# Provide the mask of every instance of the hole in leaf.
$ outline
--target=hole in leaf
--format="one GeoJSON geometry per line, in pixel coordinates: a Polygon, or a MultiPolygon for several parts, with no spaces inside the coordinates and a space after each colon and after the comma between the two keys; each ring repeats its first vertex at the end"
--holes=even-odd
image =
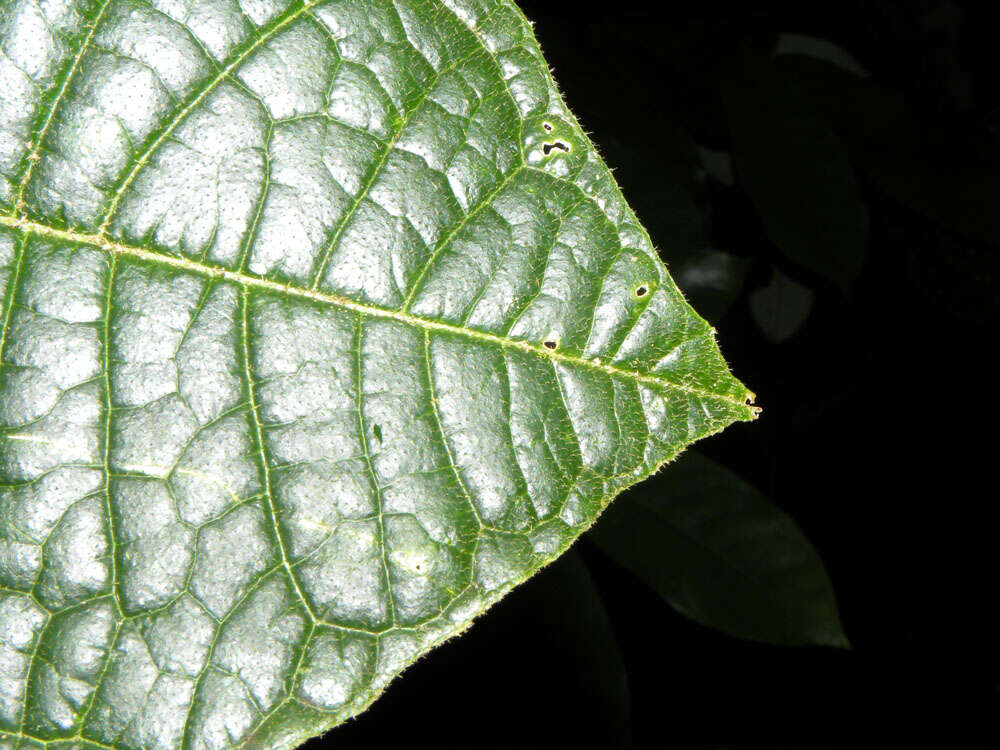
{"type": "Polygon", "coordinates": [[[553,338],[543,340],[543,346],[549,350],[553,350],[557,349],[558,345],[558,341],[553,338]]]}
{"type": "Polygon", "coordinates": [[[543,122],[542,125],[546,132],[552,132],[554,128],[552,124],[548,122],[543,122]]]}
{"type": "Polygon", "coordinates": [[[642,284],[637,287],[634,292],[636,297],[639,298],[645,297],[649,291],[648,285],[642,284]]]}
{"type": "Polygon", "coordinates": [[[570,145],[562,141],[558,140],[553,142],[543,144],[543,152],[547,157],[555,149],[559,149],[565,153],[569,153],[571,149],[570,145]]]}

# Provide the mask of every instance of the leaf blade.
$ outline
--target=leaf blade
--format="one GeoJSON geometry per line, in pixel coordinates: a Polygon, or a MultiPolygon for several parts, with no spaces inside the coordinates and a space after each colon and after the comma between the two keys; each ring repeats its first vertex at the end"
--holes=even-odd
{"type": "Polygon", "coordinates": [[[296,2],[254,7],[234,15],[176,17],[146,5],[114,0],[43,9],[22,1],[4,10],[5,73],[28,81],[3,107],[2,134],[13,146],[0,165],[0,257],[5,287],[0,404],[2,586],[4,642],[14,644],[0,734],[20,742],[68,740],[122,747],[244,743],[288,747],[363,710],[405,666],[450,636],[566,548],[616,494],[696,439],[755,415],[746,390],[727,370],[708,325],[687,306],[592,146],[558,96],[526,21],[510,2],[296,2]],[[51,123],[34,144],[28,111],[51,123]],[[28,44],[41,45],[42,65],[18,57],[28,44]]]}
{"type": "Polygon", "coordinates": [[[637,489],[614,505],[588,535],[604,552],[645,581],[677,610],[698,622],[741,638],[782,645],[822,645],[850,648],[840,623],[833,591],[821,559],[790,518],[734,474],[698,453],[688,452],[661,479],[637,489]]]}
{"type": "Polygon", "coordinates": [[[733,162],[771,241],[788,259],[837,283],[844,290],[848,291],[862,268],[867,249],[868,215],[845,147],[824,115],[800,93],[792,80],[784,78],[772,61],[748,52],[739,57],[724,84],[724,98],[733,146],[733,162]]]}

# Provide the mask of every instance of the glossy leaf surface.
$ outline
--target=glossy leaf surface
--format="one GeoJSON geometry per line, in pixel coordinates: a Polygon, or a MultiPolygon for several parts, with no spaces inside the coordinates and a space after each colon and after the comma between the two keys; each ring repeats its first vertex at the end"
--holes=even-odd
{"type": "Polygon", "coordinates": [[[4,747],[41,747],[44,741],[108,747],[289,747],[363,710],[395,676],[565,549],[623,488],[645,477],[693,441],[754,415],[747,390],[729,374],[709,327],[683,300],[601,160],[559,97],[525,19],[507,0],[219,0],[185,4],[166,0],[12,0],[0,6],[0,277],[3,289],[0,407],[0,740],[4,747]]]}

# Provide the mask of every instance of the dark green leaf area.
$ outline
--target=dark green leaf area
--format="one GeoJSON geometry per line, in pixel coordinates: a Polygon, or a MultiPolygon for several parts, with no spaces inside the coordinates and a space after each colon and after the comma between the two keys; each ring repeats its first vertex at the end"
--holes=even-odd
{"type": "Polygon", "coordinates": [[[782,77],[769,59],[749,53],[736,57],[728,69],[723,90],[732,143],[735,171],[756,209],[768,237],[781,252],[798,265],[827,277],[848,291],[864,262],[868,233],[867,211],[860,195],[846,150],[826,118],[804,97],[791,80],[782,77]]]}
{"type": "Polygon", "coordinates": [[[632,490],[610,509],[588,535],[602,550],[646,582],[679,611],[701,623],[742,638],[782,645],[821,645],[850,648],[839,621],[833,590],[820,557],[791,519],[738,476],[708,458],[689,452],[653,481],[632,490]]]}

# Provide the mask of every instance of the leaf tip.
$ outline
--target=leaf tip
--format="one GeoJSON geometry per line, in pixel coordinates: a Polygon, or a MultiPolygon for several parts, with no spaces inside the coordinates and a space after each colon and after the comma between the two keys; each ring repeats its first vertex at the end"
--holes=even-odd
{"type": "Polygon", "coordinates": [[[847,637],[842,628],[843,627],[838,627],[835,632],[832,633],[830,638],[826,642],[822,644],[830,647],[849,652],[854,652],[854,646],[847,637]]]}

